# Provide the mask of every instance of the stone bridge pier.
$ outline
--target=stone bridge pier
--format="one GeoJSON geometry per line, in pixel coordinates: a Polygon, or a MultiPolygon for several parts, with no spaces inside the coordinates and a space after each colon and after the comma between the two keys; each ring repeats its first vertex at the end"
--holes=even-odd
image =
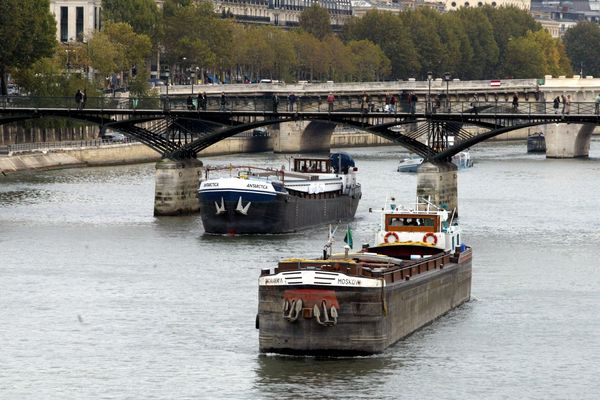
{"type": "Polygon", "coordinates": [[[179,160],[163,159],[156,164],[155,183],[155,193],[154,216],[169,216],[189,214],[194,213],[199,211],[199,202],[197,196],[197,192],[202,174],[202,162],[196,159],[190,160],[179,160]]]}
{"type": "Polygon", "coordinates": [[[278,124],[278,127],[270,128],[271,134],[273,138],[273,151],[277,153],[292,153],[303,152],[308,153],[312,152],[327,153],[330,151],[331,137],[336,124],[322,121],[292,121],[278,124]]]}
{"type": "Polygon", "coordinates": [[[424,162],[417,168],[417,197],[428,199],[432,203],[440,207],[447,209],[450,213],[454,210],[456,210],[455,218],[458,214],[458,183],[457,178],[458,174],[456,165],[450,162],[436,163],[428,162],[424,162]]]}
{"type": "Polygon", "coordinates": [[[589,152],[591,136],[596,124],[568,124],[563,123],[559,124],[551,124],[545,125],[546,158],[568,158],[589,157],[589,152]]]}

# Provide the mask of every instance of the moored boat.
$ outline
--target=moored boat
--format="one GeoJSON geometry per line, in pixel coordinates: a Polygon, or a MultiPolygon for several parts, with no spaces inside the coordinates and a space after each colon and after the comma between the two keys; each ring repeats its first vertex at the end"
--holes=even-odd
{"type": "Polygon", "coordinates": [[[259,348],[261,352],[306,355],[360,355],[378,353],[454,308],[470,299],[472,249],[461,243],[460,228],[448,213],[425,202],[414,209],[399,207],[392,203],[381,212],[381,225],[373,246],[363,246],[361,251],[330,255],[325,250],[322,257],[316,259],[294,258],[281,260],[276,267],[263,269],[259,278],[259,303],[256,323],[259,330],[259,348]]]}
{"type": "Polygon", "coordinates": [[[315,226],[349,220],[354,217],[361,195],[361,187],[357,180],[358,171],[352,158],[347,153],[334,153],[328,158],[294,158],[290,171],[250,167],[227,167],[231,171],[235,171],[236,175],[203,180],[198,191],[201,218],[206,232],[217,234],[257,234],[293,232],[315,226]]]}
{"type": "Polygon", "coordinates": [[[546,147],[545,136],[543,132],[536,132],[527,136],[527,153],[546,153],[546,147]]]}

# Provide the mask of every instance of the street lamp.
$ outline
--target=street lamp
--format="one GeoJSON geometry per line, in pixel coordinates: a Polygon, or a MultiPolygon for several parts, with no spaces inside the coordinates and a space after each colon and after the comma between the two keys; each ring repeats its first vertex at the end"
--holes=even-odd
{"type": "Polygon", "coordinates": [[[451,113],[451,108],[449,98],[449,82],[451,79],[451,75],[449,72],[445,72],[443,78],[446,83],[446,106],[448,114],[450,111],[451,113]]]}
{"type": "Polygon", "coordinates": [[[170,108],[169,105],[169,83],[170,73],[169,71],[165,71],[164,75],[166,78],[166,95],[164,107],[166,110],[170,108]]]}
{"type": "Polygon", "coordinates": [[[428,88],[427,107],[427,112],[431,112],[431,81],[433,78],[433,73],[430,71],[427,72],[428,88]]]}
{"type": "Polygon", "coordinates": [[[170,72],[169,71],[165,71],[164,74],[164,75],[166,79],[166,93],[168,97],[169,82],[170,74],[170,72]]]}
{"type": "Polygon", "coordinates": [[[195,71],[193,68],[190,73],[191,81],[191,90],[192,96],[194,93],[194,85],[195,75],[195,71]]]}

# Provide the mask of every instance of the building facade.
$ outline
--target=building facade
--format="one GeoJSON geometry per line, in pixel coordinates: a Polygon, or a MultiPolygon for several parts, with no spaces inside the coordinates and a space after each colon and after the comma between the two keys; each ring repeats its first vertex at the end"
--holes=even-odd
{"type": "Polygon", "coordinates": [[[445,9],[449,11],[455,10],[462,7],[476,7],[486,5],[490,5],[494,7],[513,6],[528,10],[530,9],[531,4],[531,0],[445,0],[445,9]]]}
{"type": "Polygon", "coordinates": [[[274,25],[284,27],[291,27],[298,26],[299,22],[299,16],[304,9],[316,4],[328,10],[331,20],[331,25],[335,27],[344,25],[346,21],[352,14],[352,8],[350,0],[214,0],[215,12],[224,16],[232,16],[240,22],[274,25]]]}
{"type": "Polygon", "coordinates": [[[84,41],[90,36],[93,31],[100,29],[102,25],[101,12],[102,0],[50,0],[50,11],[54,14],[57,26],[57,41],[64,43],[75,41],[84,41]]]}

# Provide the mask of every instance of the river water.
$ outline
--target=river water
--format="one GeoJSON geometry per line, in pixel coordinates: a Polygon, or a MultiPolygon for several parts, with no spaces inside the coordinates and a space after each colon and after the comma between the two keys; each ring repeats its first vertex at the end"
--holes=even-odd
{"type": "MultiPolygon", "coordinates": [[[[600,317],[600,264],[598,253],[600,238],[600,140],[594,139],[587,160],[548,160],[542,155],[527,155],[525,142],[484,143],[471,150],[476,167],[459,173],[459,203],[464,240],[474,248],[472,300],[379,355],[352,359],[323,359],[286,357],[258,354],[258,334],[254,327],[257,304],[257,280],[261,267],[273,266],[279,258],[298,255],[319,256],[328,232],[325,227],[290,235],[224,237],[204,235],[200,217],[153,218],[154,164],[39,172],[0,177],[0,399],[356,399],[367,398],[390,399],[597,399],[600,392],[600,317]]],[[[386,196],[393,195],[401,202],[414,201],[416,176],[395,172],[401,147],[347,149],[356,158],[364,193],[353,227],[355,245],[372,240],[379,219],[367,210],[383,206],[386,196]]],[[[206,158],[203,162],[213,165],[230,163],[282,165],[288,162],[283,155],[255,154],[206,158]]],[[[341,226],[336,245],[341,249],[345,226],[341,226]]]]}

